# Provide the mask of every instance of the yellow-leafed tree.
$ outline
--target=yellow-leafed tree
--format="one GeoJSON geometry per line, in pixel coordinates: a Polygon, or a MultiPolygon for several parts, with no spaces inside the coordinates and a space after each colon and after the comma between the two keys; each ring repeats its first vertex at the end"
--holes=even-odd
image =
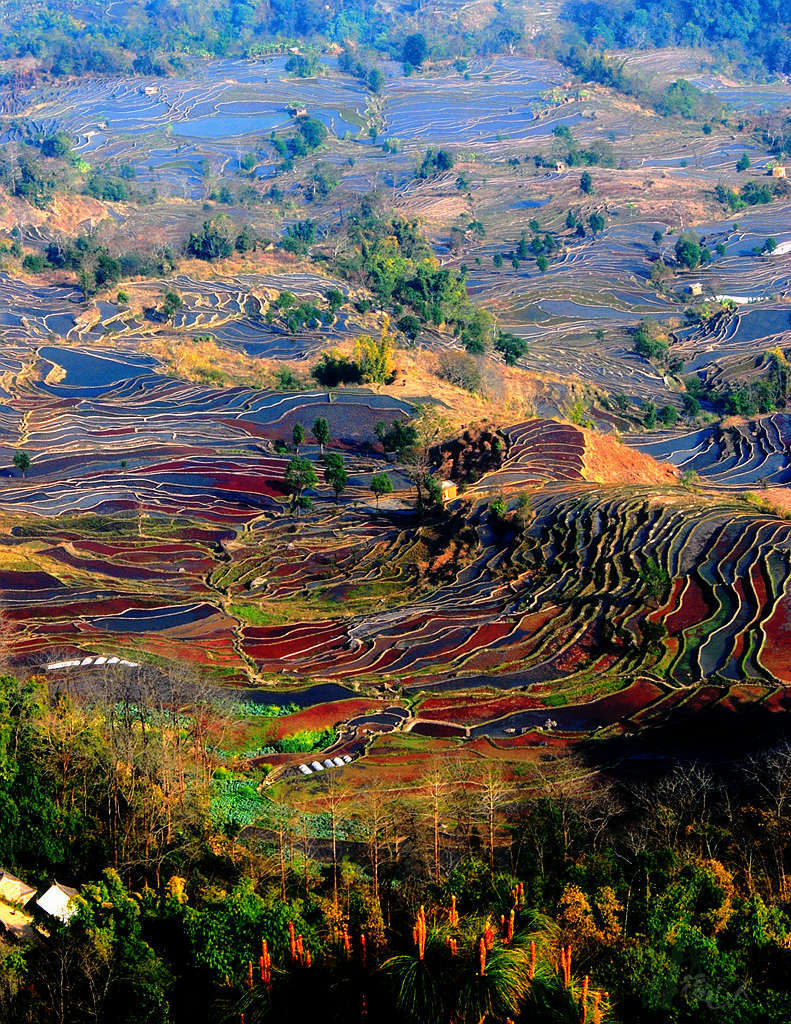
{"type": "Polygon", "coordinates": [[[389,331],[389,322],[386,318],[378,340],[367,334],[360,335],[357,339],[355,352],[364,380],[378,386],[386,383],[392,379],[394,371],[394,337],[389,331]]]}

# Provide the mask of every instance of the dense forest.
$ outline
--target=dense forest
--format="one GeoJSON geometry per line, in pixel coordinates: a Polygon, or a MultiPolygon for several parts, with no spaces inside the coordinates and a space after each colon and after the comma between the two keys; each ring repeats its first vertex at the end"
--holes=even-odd
{"type": "Polygon", "coordinates": [[[118,15],[91,0],[78,8],[66,3],[34,9],[17,0],[2,4],[3,18],[0,28],[0,59],[33,59],[39,67],[57,75],[93,73],[132,73],[161,75],[178,72],[187,56],[256,56],[298,41],[302,46],[351,45],[360,49],[354,61],[379,80],[376,59],[393,59],[414,67],[427,58],[445,58],[511,51],[517,46],[551,55],[557,48],[580,40],[571,26],[580,31],[586,42],[600,49],[616,47],[724,46],[727,56],[759,58],[770,71],[791,71],[791,38],[788,14],[780,0],[759,0],[746,4],[712,0],[696,5],[687,0],[642,0],[614,4],[590,0],[571,0],[561,13],[565,21],[536,35],[525,31],[524,12],[516,2],[501,3],[492,19],[468,25],[438,19],[419,3],[408,3],[397,8],[371,0],[317,2],[234,0],[227,4],[212,0],[198,6],[172,0],[158,4],[130,0],[118,15]]]}
{"type": "MultiPolygon", "coordinates": [[[[412,67],[419,65],[430,51],[434,57],[501,51],[521,38],[523,18],[518,6],[509,2],[482,26],[466,32],[439,25],[418,3],[394,10],[371,0],[319,2],[315,0],[269,0],[265,3],[243,0],[222,3],[214,0],[198,5],[172,0],[157,4],[131,0],[115,18],[100,4],[90,1],[76,9],[66,2],[30,10],[28,3],[13,0],[2,5],[3,17],[0,27],[0,59],[33,58],[40,67],[57,75],[93,73],[131,73],[161,75],[179,71],[186,56],[256,56],[297,43],[303,48],[330,44],[363,48],[374,56],[402,61],[412,67]]],[[[298,73],[313,72],[309,61],[297,68],[298,73]]]]}
{"type": "Polygon", "coordinates": [[[754,0],[748,3],[717,0],[695,4],[687,0],[641,0],[624,4],[601,3],[596,0],[572,0],[564,9],[564,15],[582,29],[587,42],[601,48],[623,47],[638,48],[672,46],[719,47],[736,44],[749,54],[760,58],[770,70],[788,73],[791,69],[791,16],[787,5],[778,0],[754,0]]]}
{"type": "Polygon", "coordinates": [[[355,792],[333,773],[272,808],[256,828],[242,828],[240,807],[256,795],[249,780],[237,782],[221,751],[231,720],[228,709],[190,680],[143,674],[131,688],[111,678],[88,700],[46,690],[44,683],[0,678],[0,864],[37,886],[57,880],[79,886],[75,913],[66,925],[49,923],[50,940],[22,946],[0,944],[0,1018],[9,1024],[52,1019],[60,1024],[286,1020],[481,1022],[752,1022],[790,1019],[791,918],[787,912],[791,751],[786,745],[717,773],[697,764],[668,767],[649,782],[591,781],[583,759],[564,773],[549,769],[515,785],[491,762],[437,761],[418,790],[391,790],[382,781],[355,792]]]}

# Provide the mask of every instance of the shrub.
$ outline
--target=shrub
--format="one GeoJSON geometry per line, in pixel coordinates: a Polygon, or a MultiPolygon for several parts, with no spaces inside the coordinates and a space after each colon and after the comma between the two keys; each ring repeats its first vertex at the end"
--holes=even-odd
{"type": "Polygon", "coordinates": [[[411,341],[416,341],[419,336],[422,329],[422,324],[419,318],[412,314],[404,314],[396,323],[396,327],[411,341]]]}
{"type": "Polygon", "coordinates": [[[451,170],[454,164],[454,159],[451,153],[444,149],[435,150],[433,149],[428,149],[417,171],[417,176],[421,178],[427,178],[434,174],[451,170]]]}
{"type": "Polygon", "coordinates": [[[359,364],[355,361],[349,359],[345,356],[332,352],[326,352],[321,355],[318,363],[311,369],[311,376],[319,383],[326,387],[336,387],[341,385],[356,384],[362,383],[363,375],[359,364]]]}
{"type": "Polygon", "coordinates": [[[449,350],[441,353],[438,359],[437,376],[450,383],[473,393],[481,392],[483,380],[479,362],[469,354],[457,351],[449,350]]]}
{"type": "Polygon", "coordinates": [[[209,261],[230,257],[233,248],[229,229],[230,225],[226,216],[222,215],[214,220],[204,222],[201,231],[196,233],[191,233],[185,249],[186,254],[202,260],[209,261]]]}
{"type": "Polygon", "coordinates": [[[519,359],[527,353],[528,345],[526,340],[508,332],[500,332],[495,341],[494,346],[503,356],[505,363],[510,366],[515,365],[519,359]]]}
{"type": "Polygon", "coordinates": [[[667,355],[669,347],[669,339],[656,322],[651,320],[645,320],[640,323],[633,333],[634,349],[637,353],[645,358],[660,361],[664,360],[667,355]]]}
{"type": "Polygon", "coordinates": [[[697,238],[693,235],[689,233],[685,233],[677,240],[675,248],[675,257],[678,264],[692,270],[696,269],[700,265],[702,258],[702,252],[700,244],[697,238]]]}

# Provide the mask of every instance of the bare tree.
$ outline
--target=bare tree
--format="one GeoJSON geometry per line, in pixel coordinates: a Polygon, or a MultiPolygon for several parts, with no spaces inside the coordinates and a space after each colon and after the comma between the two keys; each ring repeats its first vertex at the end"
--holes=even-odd
{"type": "Polygon", "coordinates": [[[785,743],[761,757],[750,759],[745,770],[748,781],[755,788],[759,829],[770,858],[778,894],[783,899],[788,898],[789,884],[787,874],[788,837],[791,830],[791,744],[785,743]]]}
{"type": "Polygon", "coordinates": [[[482,773],[477,776],[477,782],[479,786],[480,806],[482,814],[486,827],[488,858],[489,870],[494,871],[495,847],[495,836],[498,813],[505,802],[509,792],[501,764],[488,759],[482,773]]]}
{"type": "Polygon", "coordinates": [[[325,773],[322,783],[321,801],[330,818],[330,830],[333,880],[333,902],[336,908],[338,907],[338,867],[337,834],[342,810],[351,796],[349,788],[343,782],[341,776],[335,772],[325,773]]]}
{"type": "Polygon", "coordinates": [[[378,902],[379,894],[380,872],[389,840],[391,836],[392,816],[390,795],[385,788],[375,783],[366,787],[360,802],[358,814],[366,837],[372,878],[372,895],[378,902]]]}
{"type": "Polygon", "coordinates": [[[447,800],[450,787],[450,780],[446,764],[438,759],[433,762],[422,780],[422,792],[425,794],[422,801],[422,818],[429,823],[431,836],[433,875],[436,882],[440,881],[442,864],[441,829],[447,805],[447,800]]]}

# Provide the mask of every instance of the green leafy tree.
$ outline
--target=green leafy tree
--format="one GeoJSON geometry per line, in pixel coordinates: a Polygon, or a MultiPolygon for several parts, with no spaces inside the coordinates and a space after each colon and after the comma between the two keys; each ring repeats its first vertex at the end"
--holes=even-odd
{"type": "Polygon", "coordinates": [[[700,265],[702,256],[700,243],[696,237],[689,233],[685,233],[678,238],[675,248],[675,257],[678,264],[688,269],[694,270],[700,265]]]}
{"type": "Polygon", "coordinates": [[[233,250],[233,226],[228,217],[223,214],[213,219],[204,222],[200,232],[190,234],[185,250],[187,255],[206,261],[211,261],[229,257],[233,250]]]}
{"type": "Polygon", "coordinates": [[[179,295],[174,290],[168,290],[165,295],[163,301],[162,312],[166,319],[170,320],[183,306],[183,301],[179,295]]]}
{"type": "Polygon", "coordinates": [[[589,226],[594,237],[604,229],[606,221],[604,215],[598,212],[589,214],[588,221],[589,226]]]}
{"type": "Polygon", "coordinates": [[[386,82],[385,76],[382,70],[378,67],[372,67],[369,71],[367,76],[366,83],[368,87],[374,94],[380,94],[386,82]]]}
{"type": "Polygon", "coordinates": [[[587,195],[591,194],[593,190],[593,181],[592,176],[588,170],[582,172],[580,179],[580,190],[587,195]]]}
{"type": "Polygon", "coordinates": [[[428,47],[424,35],[418,32],[407,36],[404,42],[402,52],[403,63],[411,66],[418,69],[423,63],[428,53],[428,47]]]}
{"type": "Polygon", "coordinates": [[[652,557],[648,557],[639,571],[640,578],[652,600],[659,603],[669,591],[671,580],[667,571],[652,557]]]}
{"type": "Polygon", "coordinates": [[[62,131],[58,131],[53,134],[46,136],[41,143],[41,151],[44,156],[54,158],[71,158],[73,151],[73,145],[71,137],[66,133],[62,131]]]}
{"type": "Polygon", "coordinates": [[[508,332],[499,332],[494,343],[495,349],[501,353],[506,364],[510,366],[515,366],[519,359],[527,353],[528,345],[526,340],[508,332]]]}
{"type": "Polygon", "coordinates": [[[172,981],[172,975],[161,958],[144,938],[142,900],[130,894],[118,873],[108,868],[100,881],[82,887],[77,913],[68,928],[57,931],[53,941],[59,948],[56,960],[72,956],[75,967],[67,981],[67,999],[78,1004],[91,992],[101,1014],[97,1019],[113,1020],[121,1024],[142,1024],[146,1021],[165,1023],[169,1017],[167,993],[172,981]]]}
{"type": "Polygon", "coordinates": [[[244,228],[236,237],[234,243],[234,248],[238,253],[243,254],[252,251],[255,247],[255,240],[248,229],[244,228]]]}
{"type": "Polygon", "coordinates": [[[97,280],[95,272],[90,267],[84,266],[79,270],[78,278],[80,289],[83,295],[83,299],[86,303],[91,296],[95,294],[97,289],[97,280]]]}
{"type": "Polygon", "coordinates": [[[393,420],[389,428],[382,420],[376,425],[375,432],[383,446],[385,452],[393,452],[401,460],[404,456],[418,444],[418,432],[414,423],[397,420],[393,420]]]}
{"type": "Polygon", "coordinates": [[[328,305],[328,307],[333,314],[337,313],[344,303],[344,293],[339,289],[335,288],[331,288],[326,291],[325,295],[328,305]]]}
{"type": "Polygon", "coordinates": [[[297,512],[311,508],[310,499],[303,493],[308,489],[317,487],[318,479],[314,467],[307,459],[296,457],[291,459],[285,471],[284,480],[286,488],[291,497],[291,509],[297,512]]]}
{"type": "Polygon", "coordinates": [[[380,498],[393,492],[393,485],[390,476],[385,472],[381,472],[372,475],[370,484],[370,488],[375,496],[377,508],[379,507],[379,502],[380,498]]]}
{"type": "Polygon", "coordinates": [[[423,324],[419,318],[412,314],[404,314],[396,323],[396,327],[405,334],[408,339],[414,343],[420,335],[423,324]]]}
{"type": "Polygon", "coordinates": [[[311,430],[312,434],[319,445],[321,454],[323,457],[325,445],[329,443],[330,437],[329,425],[327,419],[323,417],[318,417],[315,421],[311,430]]]}
{"type": "Polygon", "coordinates": [[[324,460],[325,466],[323,477],[325,481],[333,490],[335,494],[336,505],[337,504],[341,493],[345,490],[348,482],[348,475],[341,455],[335,451],[327,454],[324,460]]]}
{"type": "Polygon", "coordinates": [[[13,465],[20,470],[23,478],[24,478],[31,465],[31,460],[29,455],[25,450],[15,452],[13,459],[13,465]]]}
{"type": "Polygon", "coordinates": [[[378,340],[367,334],[358,336],[355,347],[355,354],[364,380],[378,386],[386,383],[392,378],[394,370],[393,357],[395,342],[393,335],[388,331],[388,324],[385,320],[378,340]]]}
{"type": "Polygon", "coordinates": [[[426,474],[423,479],[422,483],[425,493],[425,505],[430,508],[438,506],[442,504],[442,488],[440,480],[434,476],[426,474]]]}
{"type": "Polygon", "coordinates": [[[641,322],[634,330],[633,336],[635,352],[647,359],[651,359],[661,362],[667,358],[669,347],[669,341],[667,333],[656,321],[649,319],[641,322]]]}
{"type": "Polygon", "coordinates": [[[305,437],[305,432],[302,424],[296,423],[293,428],[292,435],[292,441],[298,456],[300,447],[304,443],[305,437]]]}
{"type": "Polygon", "coordinates": [[[298,124],[298,129],[301,137],[308,150],[312,150],[317,148],[327,139],[328,131],[321,121],[316,118],[306,116],[300,118],[298,124]]]}

